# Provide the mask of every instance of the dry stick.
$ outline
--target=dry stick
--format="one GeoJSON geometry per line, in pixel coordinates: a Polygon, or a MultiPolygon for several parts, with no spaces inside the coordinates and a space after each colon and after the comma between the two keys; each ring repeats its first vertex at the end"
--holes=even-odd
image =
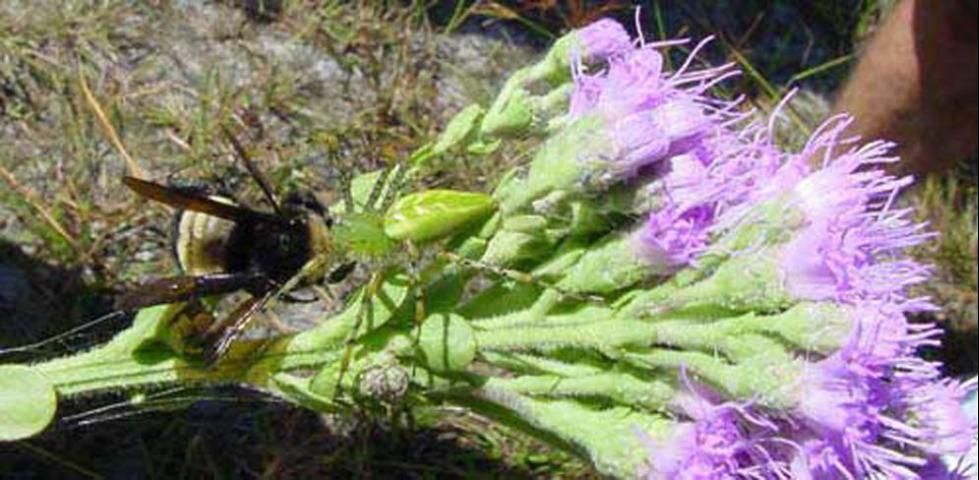
{"type": "Polygon", "coordinates": [[[42,204],[32,191],[20,184],[16,179],[12,173],[2,166],[0,166],[0,176],[9,186],[14,191],[24,199],[26,203],[36,210],[43,220],[76,251],[79,251],[79,247],[74,239],[58,222],[54,217],[42,204]]]}
{"type": "Polygon", "coordinates": [[[78,74],[79,84],[86,101],[95,115],[97,121],[105,134],[116,149],[127,165],[129,171],[129,175],[139,178],[146,178],[145,172],[135,160],[128,153],[115,129],[109,121],[102,108],[92,93],[88,86],[84,76],[79,68],[78,74]]]}

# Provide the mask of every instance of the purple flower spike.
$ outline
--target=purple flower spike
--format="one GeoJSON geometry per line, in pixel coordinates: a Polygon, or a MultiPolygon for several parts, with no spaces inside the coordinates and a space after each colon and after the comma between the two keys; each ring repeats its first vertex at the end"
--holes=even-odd
{"type": "Polygon", "coordinates": [[[662,183],[667,199],[667,206],[650,214],[645,224],[635,235],[636,252],[654,267],[667,266],[674,269],[696,264],[696,258],[707,248],[711,235],[718,227],[717,222],[726,210],[736,207],[746,200],[765,180],[773,175],[779,162],[779,153],[771,148],[766,137],[753,137],[741,138],[725,130],[704,137],[689,153],[672,156],[670,160],[670,170],[665,176],[662,183]]]}
{"type": "Polygon", "coordinates": [[[632,41],[629,35],[620,23],[612,19],[604,18],[578,30],[580,41],[584,52],[575,52],[581,55],[580,61],[590,63],[627,52],[633,48],[632,41]]]}
{"type": "Polygon", "coordinates": [[[634,177],[640,169],[662,158],[666,155],[670,147],[670,141],[663,131],[660,122],[654,117],[645,112],[633,114],[614,122],[611,126],[610,136],[611,140],[609,160],[609,168],[616,177],[634,177]]]}
{"type": "Polygon", "coordinates": [[[976,478],[976,466],[963,464],[949,465],[938,458],[932,458],[927,466],[920,470],[919,475],[921,480],[971,480],[976,478]]]}
{"type": "Polygon", "coordinates": [[[748,444],[738,424],[738,415],[735,408],[728,406],[715,407],[707,404],[698,412],[692,412],[696,418],[693,423],[679,424],[675,427],[671,438],[663,442],[648,442],[650,449],[649,470],[642,475],[648,480],[675,479],[706,480],[710,479],[733,478],[742,468],[741,463],[748,458],[739,458],[748,444]]]}
{"type": "Polygon", "coordinates": [[[801,446],[792,462],[795,472],[808,472],[808,478],[870,478],[877,474],[881,478],[906,479],[918,479],[915,470],[924,466],[925,460],[907,452],[889,438],[898,437],[906,427],[888,416],[890,391],[886,383],[880,379],[858,373],[859,368],[849,365],[840,357],[832,357],[815,365],[800,382],[799,403],[792,416],[798,420],[795,428],[782,428],[782,434],[787,436],[786,441],[801,446]]]}
{"type": "Polygon", "coordinates": [[[572,95],[572,108],[570,113],[574,116],[596,109],[600,110],[607,118],[616,119],[639,111],[646,110],[659,103],[672,91],[663,87],[662,74],[663,59],[660,53],[652,49],[636,49],[621,57],[610,59],[607,71],[593,76],[579,74],[575,76],[576,88],[572,95]]]}

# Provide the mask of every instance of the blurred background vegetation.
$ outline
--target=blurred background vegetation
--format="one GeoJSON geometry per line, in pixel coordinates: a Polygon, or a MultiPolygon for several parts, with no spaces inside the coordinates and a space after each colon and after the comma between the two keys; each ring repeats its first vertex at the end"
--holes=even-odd
{"type": "MultiPolygon", "coordinates": [[[[488,102],[508,73],[528,63],[562,33],[603,16],[615,16],[634,29],[635,2],[568,0],[426,2],[293,0],[167,1],[1,0],[0,5],[0,350],[43,340],[107,313],[113,295],[152,275],[176,269],[167,251],[168,211],[140,201],[120,187],[119,176],[135,170],[158,180],[175,177],[221,183],[248,198],[257,196],[234,163],[219,126],[232,124],[279,189],[312,188],[330,198],[350,175],[397,161],[430,138],[452,114],[471,102],[488,102]]],[[[588,465],[463,412],[418,419],[410,430],[365,419],[323,418],[232,387],[221,389],[151,392],[137,400],[112,396],[76,402],[57,429],[34,441],[0,446],[0,478],[590,478],[588,465]]],[[[643,1],[639,23],[646,39],[717,36],[704,61],[736,61],[746,73],[723,87],[726,95],[746,94],[752,104],[767,112],[786,91],[800,87],[779,135],[787,148],[795,147],[821,119],[861,45],[893,2],[881,0],[795,1],[763,0],[643,1]]],[[[976,372],[977,210],[975,158],[958,171],[923,180],[905,199],[943,236],[917,253],[937,266],[935,280],[922,289],[946,308],[938,316],[950,330],[944,351],[935,352],[954,375],[976,372]]],[[[492,165],[477,158],[458,158],[427,180],[428,184],[482,190],[520,156],[519,148],[492,165]]],[[[104,323],[13,360],[88,348],[123,326],[104,323]]]]}

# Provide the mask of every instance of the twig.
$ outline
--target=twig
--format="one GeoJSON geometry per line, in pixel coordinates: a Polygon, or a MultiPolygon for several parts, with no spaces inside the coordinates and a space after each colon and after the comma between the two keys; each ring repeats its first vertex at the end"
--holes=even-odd
{"type": "Polygon", "coordinates": [[[116,149],[127,165],[130,175],[140,178],[146,178],[145,172],[135,160],[128,153],[115,129],[109,121],[102,108],[92,93],[88,86],[84,76],[79,68],[78,74],[79,84],[86,101],[95,115],[97,121],[105,134],[116,149]]]}
{"type": "Polygon", "coordinates": [[[2,166],[0,166],[0,176],[9,187],[24,199],[25,202],[37,211],[46,224],[51,228],[69,244],[75,251],[79,251],[79,248],[73,237],[62,227],[50,212],[42,205],[33,192],[19,183],[12,173],[2,166]]]}

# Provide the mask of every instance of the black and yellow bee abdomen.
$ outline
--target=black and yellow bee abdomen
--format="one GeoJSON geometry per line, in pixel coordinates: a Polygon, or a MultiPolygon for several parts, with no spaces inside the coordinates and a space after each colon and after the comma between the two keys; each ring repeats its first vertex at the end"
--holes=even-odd
{"type": "MultiPolygon", "coordinates": [[[[239,223],[198,212],[183,210],[177,212],[174,222],[174,233],[172,237],[174,255],[183,273],[194,276],[234,271],[241,269],[235,267],[236,246],[232,244],[232,238],[236,236],[235,231],[240,228],[239,223]]],[[[224,197],[210,196],[211,199],[232,205],[235,203],[224,197]]]]}

